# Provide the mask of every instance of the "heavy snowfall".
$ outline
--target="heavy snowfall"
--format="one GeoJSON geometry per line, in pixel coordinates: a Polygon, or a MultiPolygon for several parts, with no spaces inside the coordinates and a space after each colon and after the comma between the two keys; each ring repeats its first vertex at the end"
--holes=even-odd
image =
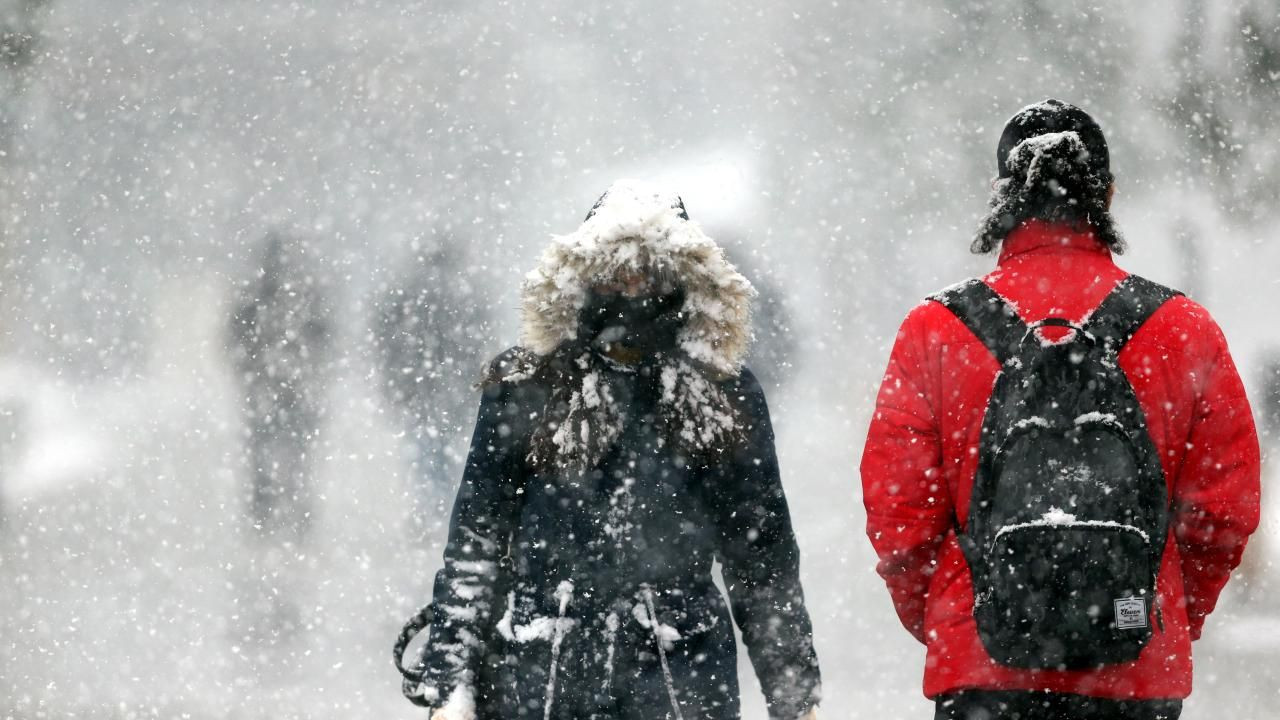
{"type": "MultiPolygon", "coordinates": [[[[1253,402],[1264,453],[1262,525],[1195,647],[1195,687],[1182,717],[1273,718],[1280,703],[1280,504],[1272,499],[1280,437],[1280,246],[1280,0],[960,2],[641,3],[283,0],[0,0],[0,718],[425,718],[403,699],[389,649],[404,620],[430,599],[488,361],[518,341],[521,285],[554,235],[572,233],[601,192],[619,177],[664,182],[759,292],[748,361],[767,394],[823,679],[825,718],[928,717],[933,708],[920,692],[924,650],[898,623],[867,539],[857,464],[885,362],[901,317],[931,292],[992,267],[967,247],[989,196],[1000,127],[1017,108],[1052,95],[1087,108],[1106,129],[1116,181],[1114,212],[1130,248],[1119,265],[1179,289],[1209,308],[1224,330],[1253,402]]],[[[745,653],[738,653],[745,719],[763,720],[766,709],[745,653]]]]}

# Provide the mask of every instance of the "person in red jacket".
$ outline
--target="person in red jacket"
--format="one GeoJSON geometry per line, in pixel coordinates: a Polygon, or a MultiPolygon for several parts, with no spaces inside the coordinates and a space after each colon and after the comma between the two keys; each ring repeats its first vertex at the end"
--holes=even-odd
{"type": "Polygon", "coordinates": [[[1113,187],[1106,142],[1098,124],[1079,108],[1049,99],[1023,109],[1008,122],[999,144],[991,209],[972,244],[975,253],[1000,251],[995,271],[925,301],[910,312],[897,335],[860,462],[868,531],[899,618],[927,648],[923,693],[935,701],[937,720],[1016,718],[1176,718],[1192,686],[1191,647],[1259,520],[1259,446],[1249,403],[1221,330],[1203,306],[1124,271],[1112,260],[1125,246],[1109,211],[1113,187]],[[1109,437],[1105,425],[1124,426],[1122,447],[1136,448],[1130,475],[1158,481],[1119,519],[1091,519],[1091,507],[1115,504],[1110,485],[1081,472],[1069,498],[1002,525],[990,517],[1001,506],[1014,515],[1051,493],[1061,461],[1011,452],[998,438],[1051,438],[1052,417],[1031,413],[1033,389],[1076,377],[1061,403],[1086,402],[1106,375],[1136,412],[1081,412],[1057,451],[1082,453],[1082,462],[1116,463],[1119,451],[1084,457],[1087,445],[1070,440],[1095,423],[1097,438],[1109,437]],[[1057,575],[1065,546],[1111,531],[1103,546],[1130,562],[1150,562],[1150,586],[1088,607],[1085,630],[1056,639],[1027,638],[1019,651],[1017,632],[1066,607],[1043,600],[1054,582],[1081,582],[1101,565],[1086,561],[1070,576],[1057,575]],[[1066,346],[1075,347],[1050,380],[1010,380],[1035,376],[1026,359],[1045,357],[1066,346]],[[1092,632],[1130,644],[1131,653],[1091,656],[1085,634],[1092,632]],[[1152,547],[1150,557],[1135,559],[1121,548],[1121,536],[1152,547]],[[1042,476],[1015,487],[1007,479],[1039,462],[1042,476]],[[1031,600],[996,607],[993,594],[1024,591],[1031,600]],[[1016,537],[1071,538],[1019,549],[1010,544],[1016,537]],[[1100,347],[1095,375],[1082,375],[1073,366],[1089,366],[1094,346],[1100,347]],[[1144,527],[1137,505],[1154,506],[1144,527]]]}

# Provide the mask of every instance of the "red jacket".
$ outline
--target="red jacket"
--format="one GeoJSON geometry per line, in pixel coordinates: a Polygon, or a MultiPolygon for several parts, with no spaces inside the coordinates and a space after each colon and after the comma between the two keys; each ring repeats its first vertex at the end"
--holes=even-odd
{"type": "MultiPolygon", "coordinates": [[[[968,518],[968,503],[977,466],[980,428],[999,363],[957,317],[937,302],[924,302],[909,314],[898,333],[860,462],[869,535],[880,559],[878,570],[888,586],[901,622],[928,647],[923,692],[930,697],[962,689],[1041,690],[1114,698],[1184,698],[1191,692],[1191,646],[1258,521],[1260,455],[1255,428],[1244,390],[1220,329],[1202,307],[1180,295],[1164,305],[1138,331],[1120,353],[1119,361],[1145,412],[1149,431],[1161,458],[1174,512],[1156,588],[1164,622],[1136,661],[1092,671],[1021,670],[995,664],[983,647],[975,626],[971,577],[955,536],[955,518],[968,518]]],[[[1081,322],[1127,273],[1115,265],[1108,250],[1089,233],[1032,220],[1007,237],[995,271],[983,278],[1030,323],[1052,316],[1081,322]]]]}

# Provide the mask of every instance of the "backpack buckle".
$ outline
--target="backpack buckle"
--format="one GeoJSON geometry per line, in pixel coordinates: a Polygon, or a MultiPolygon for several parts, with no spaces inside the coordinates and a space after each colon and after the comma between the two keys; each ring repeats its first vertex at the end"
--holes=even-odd
{"type": "Polygon", "coordinates": [[[1041,347],[1051,347],[1067,345],[1082,341],[1092,345],[1097,345],[1098,337],[1084,329],[1082,326],[1065,319],[1051,317],[1040,321],[1029,324],[1023,339],[1024,343],[1033,336],[1041,347]],[[1054,328],[1058,330],[1046,334],[1045,328],[1054,328]]]}

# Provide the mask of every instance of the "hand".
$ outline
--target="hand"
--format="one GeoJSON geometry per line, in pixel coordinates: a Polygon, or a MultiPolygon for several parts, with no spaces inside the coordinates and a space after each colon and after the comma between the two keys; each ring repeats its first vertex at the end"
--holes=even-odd
{"type": "Polygon", "coordinates": [[[402,681],[402,693],[404,697],[417,706],[431,709],[438,701],[438,697],[434,688],[405,677],[402,681]]]}
{"type": "Polygon", "coordinates": [[[474,710],[459,709],[458,707],[446,705],[432,711],[430,720],[475,720],[474,710]]]}
{"type": "Polygon", "coordinates": [[[806,713],[796,720],[819,720],[818,709],[816,705],[806,713]]]}

